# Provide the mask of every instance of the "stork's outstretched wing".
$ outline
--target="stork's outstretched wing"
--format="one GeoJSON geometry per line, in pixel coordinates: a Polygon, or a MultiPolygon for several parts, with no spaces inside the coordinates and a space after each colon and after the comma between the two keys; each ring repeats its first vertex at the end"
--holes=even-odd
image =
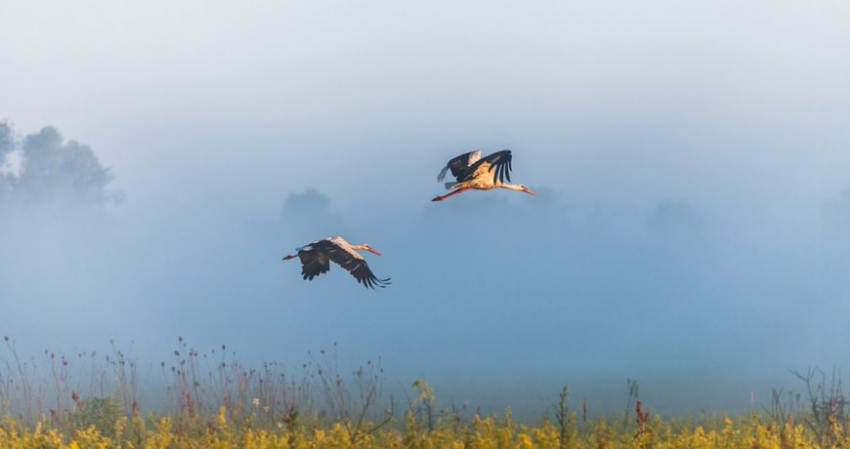
{"type": "Polygon", "coordinates": [[[453,176],[460,182],[467,176],[471,166],[481,159],[481,151],[477,150],[463,154],[452,159],[448,162],[446,166],[442,169],[437,178],[438,182],[442,182],[448,170],[451,170],[453,176]]]}
{"type": "Polygon", "coordinates": [[[322,240],[311,245],[317,251],[349,272],[360,283],[369,288],[374,288],[377,286],[383,288],[390,283],[390,279],[380,279],[376,277],[360,254],[341,246],[332,240],[322,240]]]}
{"type": "Polygon", "coordinates": [[[323,253],[318,251],[310,245],[310,246],[297,252],[302,264],[302,275],[304,280],[310,280],[319,275],[329,271],[329,258],[323,253]]]}
{"type": "Polygon", "coordinates": [[[510,181],[510,172],[512,169],[512,155],[510,150],[503,150],[491,154],[475,163],[468,169],[468,173],[466,178],[460,181],[471,179],[477,175],[481,175],[480,171],[485,170],[488,172],[493,172],[493,185],[498,181],[504,184],[505,180],[510,181]]]}

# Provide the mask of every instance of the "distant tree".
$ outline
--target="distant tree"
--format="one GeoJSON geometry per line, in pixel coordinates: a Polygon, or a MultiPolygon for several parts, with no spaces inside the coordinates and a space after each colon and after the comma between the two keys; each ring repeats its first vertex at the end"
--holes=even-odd
{"type": "MultiPolygon", "coordinates": [[[[17,176],[6,173],[4,177],[6,196],[24,202],[39,204],[62,204],[80,206],[101,207],[111,202],[120,202],[123,194],[108,190],[108,185],[114,178],[110,170],[102,165],[90,147],[72,140],[66,142],[58,130],[52,127],[45,127],[41,131],[26,136],[20,146],[20,169],[17,176]]],[[[6,157],[16,146],[11,134],[11,128],[6,124],[0,127],[0,163],[5,163],[6,157]]]]}
{"type": "Polygon", "coordinates": [[[647,219],[647,223],[652,231],[668,234],[671,233],[678,234],[693,231],[699,228],[702,222],[701,218],[687,201],[674,201],[669,199],[658,203],[650,214],[647,219]]]}
{"type": "Polygon", "coordinates": [[[283,204],[282,221],[285,227],[297,233],[300,238],[320,238],[344,233],[342,226],[342,221],[340,217],[330,212],[331,200],[327,195],[313,188],[307,188],[304,192],[290,193],[283,204]]]}
{"type": "Polygon", "coordinates": [[[8,156],[15,148],[13,135],[11,126],[4,122],[0,122],[0,203],[10,194],[14,177],[8,170],[6,166],[8,156]]]}
{"type": "Polygon", "coordinates": [[[323,215],[327,214],[330,206],[330,198],[323,193],[313,188],[307,188],[304,192],[294,193],[290,193],[284,203],[283,208],[283,215],[285,219],[294,219],[298,217],[308,216],[310,217],[323,215]]]}
{"type": "Polygon", "coordinates": [[[5,161],[6,156],[14,150],[14,141],[11,126],[4,122],[0,122],[0,168],[5,164],[6,160],[5,161]]]}

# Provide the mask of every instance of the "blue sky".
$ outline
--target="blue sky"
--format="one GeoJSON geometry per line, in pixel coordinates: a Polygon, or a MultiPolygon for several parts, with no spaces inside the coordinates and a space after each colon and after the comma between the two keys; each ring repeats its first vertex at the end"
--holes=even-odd
{"type": "Polygon", "coordinates": [[[850,58],[850,6],[840,2],[668,2],[664,1],[399,3],[395,2],[31,2],[5,1],[0,22],[0,118],[12,124],[19,138],[49,125],[92,147],[127,199],[97,222],[3,210],[0,303],[17,316],[0,328],[28,349],[97,347],[112,338],[133,343],[140,358],[157,359],[182,335],[204,348],[226,342],[247,358],[303,362],[308,353],[338,343],[341,356],[351,365],[381,354],[388,371],[403,381],[426,376],[441,389],[500,404],[489,385],[515,392],[506,404],[549,394],[566,382],[619,406],[626,377],[638,378],[662,406],[747,407],[750,390],[789,380],[785,369],[846,364],[847,267],[850,172],[850,58]],[[280,255],[330,233],[375,246],[385,257],[367,257],[376,273],[395,280],[384,292],[365,291],[339,269],[309,284],[280,255]],[[441,191],[435,175],[450,157],[477,148],[514,150],[514,180],[542,193],[537,198],[509,192],[472,192],[436,205],[428,200],[441,191]],[[330,200],[304,209],[293,199],[310,187],[330,200]],[[687,389],[690,380],[724,391],[725,397],[687,389]]]}

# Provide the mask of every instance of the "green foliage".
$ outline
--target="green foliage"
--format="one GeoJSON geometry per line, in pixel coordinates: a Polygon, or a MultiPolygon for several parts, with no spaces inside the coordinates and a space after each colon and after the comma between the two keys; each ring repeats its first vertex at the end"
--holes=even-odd
{"type": "Polygon", "coordinates": [[[108,396],[106,397],[86,397],[79,401],[77,409],[73,414],[75,426],[79,429],[87,429],[94,426],[101,435],[112,436],[115,431],[116,424],[124,415],[124,410],[122,402],[120,398],[116,396],[108,396]]]}

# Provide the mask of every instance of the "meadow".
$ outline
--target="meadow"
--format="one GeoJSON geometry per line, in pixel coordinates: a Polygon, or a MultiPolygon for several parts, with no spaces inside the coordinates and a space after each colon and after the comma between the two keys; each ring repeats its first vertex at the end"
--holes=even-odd
{"type": "Polygon", "coordinates": [[[620,412],[591,416],[586,399],[572,405],[568,386],[553,394],[552,403],[544,417],[533,422],[513,418],[510,408],[495,414],[441,400],[424,378],[413,381],[401,399],[388,391],[380,361],[368,361],[353,371],[340,370],[333,350],[310,355],[310,361],[291,370],[274,361],[250,368],[224,346],[202,354],[181,339],[169,359],[158,363],[155,386],[140,383],[140,365],[113,345],[109,354],[79,353],[71,357],[46,351],[39,357],[22,357],[6,336],[6,354],[0,358],[0,448],[381,448],[765,448],[850,447],[850,422],[838,372],[829,376],[816,369],[800,375],[808,393],[794,396],[775,391],[771,402],[756,412],[730,416],[720,413],[679,416],[659,416],[641,400],[638,383],[630,380],[624,395],[626,407],[620,412]]]}

